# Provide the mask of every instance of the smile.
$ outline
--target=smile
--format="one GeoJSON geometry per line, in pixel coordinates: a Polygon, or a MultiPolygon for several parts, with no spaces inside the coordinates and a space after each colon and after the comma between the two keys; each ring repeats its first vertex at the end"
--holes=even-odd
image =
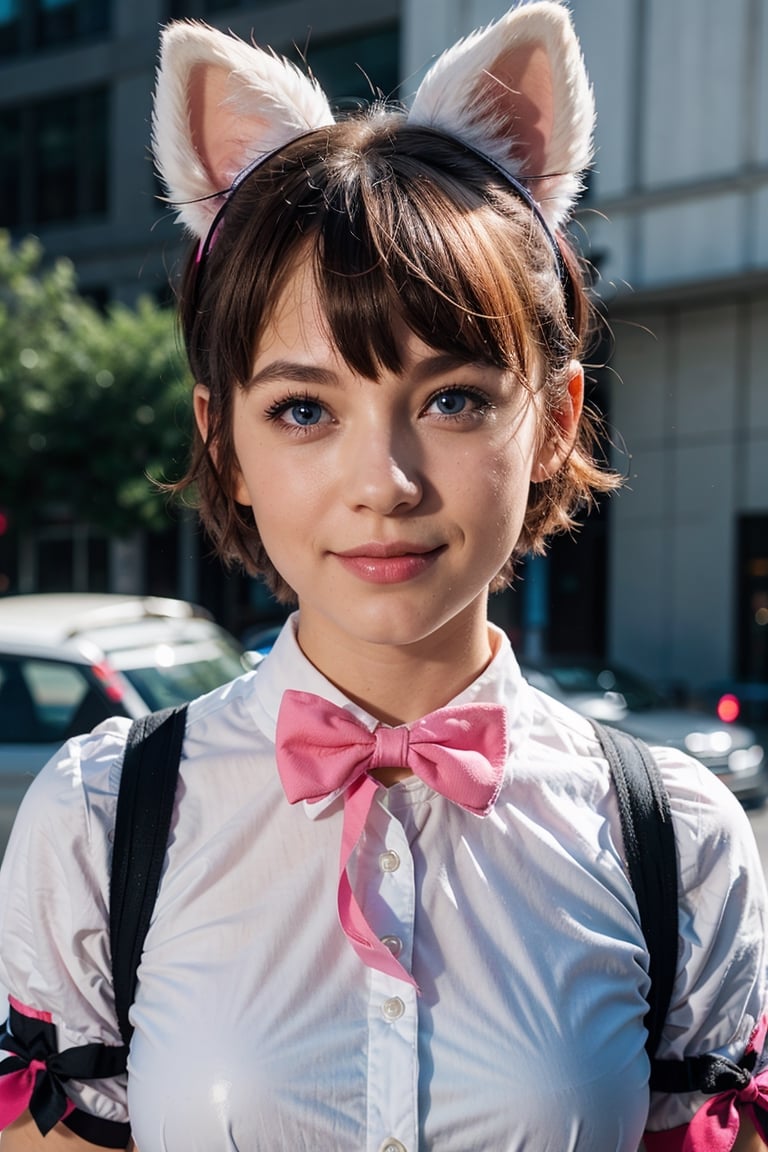
{"type": "Polygon", "coordinates": [[[408,581],[419,576],[431,568],[445,549],[445,545],[431,548],[420,545],[406,543],[380,544],[371,542],[344,552],[334,554],[344,568],[350,573],[367,582],[382,584],[394,584],[408,581]]]}

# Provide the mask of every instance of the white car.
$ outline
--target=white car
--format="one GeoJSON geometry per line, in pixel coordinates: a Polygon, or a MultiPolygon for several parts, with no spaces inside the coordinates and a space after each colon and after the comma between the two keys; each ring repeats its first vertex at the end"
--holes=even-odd
{"type": "Polygon", "coordinates": [[[86,732],[109,716],[120,715],[137,718],[153,710],[185,702],[240,675],[252,663],[234,638],[213,622],[206,611],[180,600],[110,594],[45,594],[0,597],[0,858],[18,805],[32,777],[67,738],[86,732]]]}

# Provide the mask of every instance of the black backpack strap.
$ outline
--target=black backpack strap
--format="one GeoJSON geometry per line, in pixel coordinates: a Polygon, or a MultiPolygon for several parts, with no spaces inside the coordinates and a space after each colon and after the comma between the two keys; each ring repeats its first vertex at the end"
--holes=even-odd
{"type": "Polygon", "coordinates": [[[110,887],[110,939],[116,1016],[124,1044],[129,1045],[133,1029],[128,1020],[128,1013],[135,994],[138,967],[157,895],[169,834],[186,720],[185,706],[153,713],[134,721],[129,731],[123,763],[117,806],[110,887]]]}
{"type": "Polygon", "coordinates": [[[646,1047],[651,1063],[651,1087],[656,1087],[654,1075],[655,1056],[668,1010],[676,973],[678,946],[678,874],[676,845],[668,797],[657,765],[648,747],[641,741],[623,732],[592,722],[611,771],[616,791],[628,870],[637,901],[642,929],[649,954],[651,984],[645,1021],[648,1034],[646,1047]]]}

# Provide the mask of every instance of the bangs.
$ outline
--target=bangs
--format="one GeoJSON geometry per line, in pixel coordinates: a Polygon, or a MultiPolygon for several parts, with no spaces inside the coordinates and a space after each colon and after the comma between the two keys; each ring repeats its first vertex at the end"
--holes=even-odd
{"type": "Polygon", "coordinates": [[[383,369],[399,374],[403,366],[397,329],[403,322],[427,345],[461,359],[515,371],[526,379],[530,374],[530,335],[540,318],[541,301],[534,299],[530,286],[531,263],[541,262],[543,283],[552,281],[551,254],[542,243],[535,220],[511,230],[509,219],[485,198],[469,191],[465,182],[440,170],[425,174],[423,159],[414,163],[407,154],[384,158],[378,153],[357,155],[353,171],[337,170],[324,189],[323,204],[313,221],[315,277],[331,337],[346,362],[361,375],[375,379],[383,369]]]}

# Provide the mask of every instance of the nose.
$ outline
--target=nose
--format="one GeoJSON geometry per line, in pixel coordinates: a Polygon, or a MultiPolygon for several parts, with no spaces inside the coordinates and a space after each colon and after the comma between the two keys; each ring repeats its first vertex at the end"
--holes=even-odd
{"type": "Polygon", "coordinates": [[[420,503],[423,493],[422,480],[420,474],[417,446],[406,430],[400,426],[379,420],[372,423],[367,430],[348,445],[344,469],[344,496],[351,507],[369,509],[380,515],[392,515],[409,511],[420,503]]]}

